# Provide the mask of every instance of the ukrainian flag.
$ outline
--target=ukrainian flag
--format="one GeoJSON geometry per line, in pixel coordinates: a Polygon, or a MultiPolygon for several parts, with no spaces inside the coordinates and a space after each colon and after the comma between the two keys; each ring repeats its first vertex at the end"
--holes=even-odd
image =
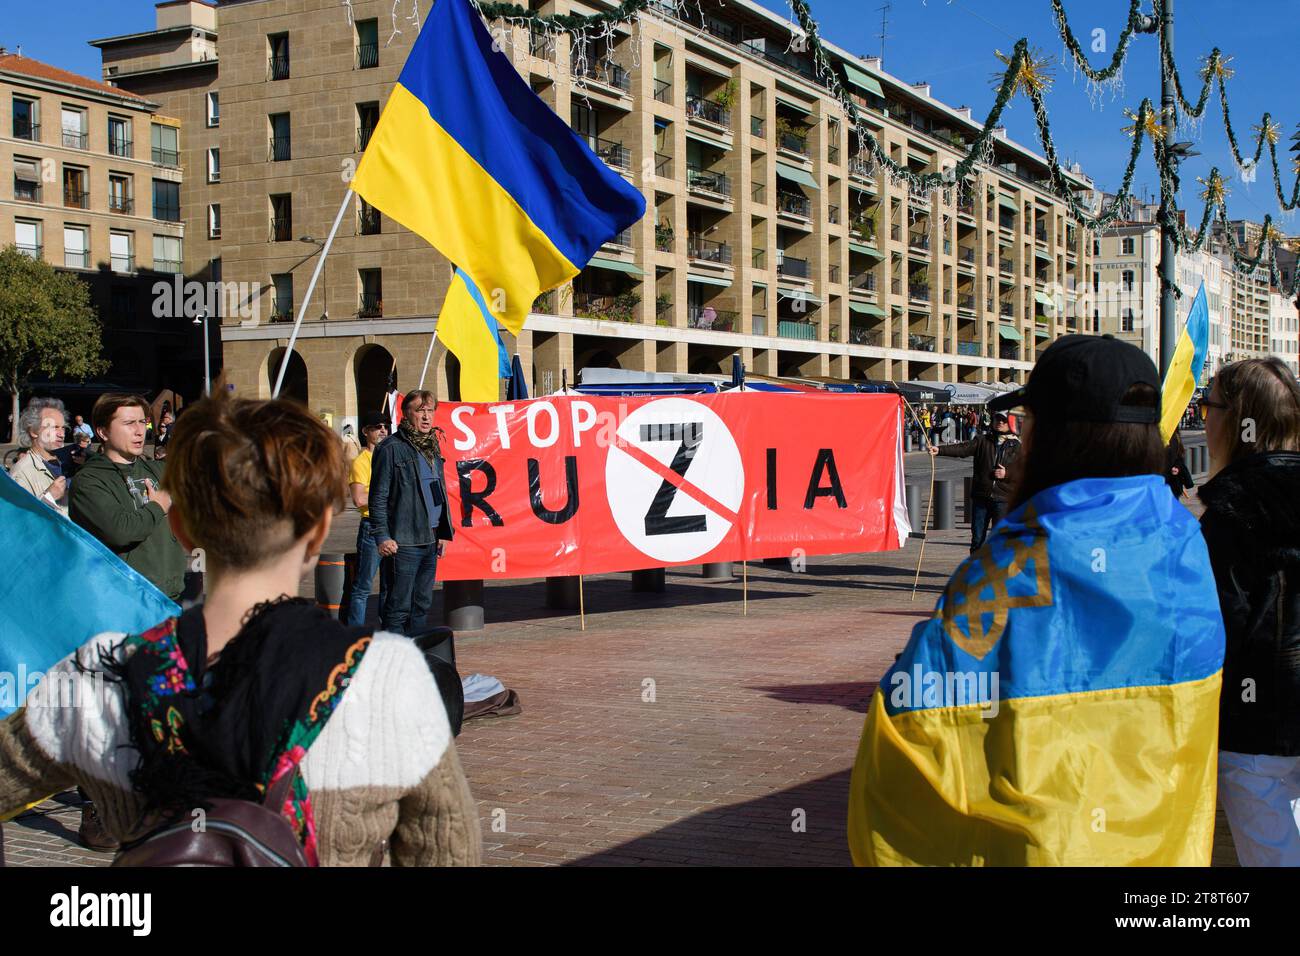
{"type": "Polygon", "coordinates": [[[1177,344],[1163,383],[1161,405],[1162,409],[1161,432],[1162,438],[1167,444],[1175,432],[1197,385],[1197,378],[1204,366],[1208,349],[1209,319],[1205,288],[1202,282],[1189,313],[1188,319],[1177,344]]]}
{"type": "Polygon", "coordinates": [[[461,397],[468,401],[497,401],[499,358],[497,322],[517,336],[537,296],[570,280],[587,264],[600,245],[644,216],[645,197],[611,169],[535,94],[501,51],[494,50],[491,36],[467,0],[438,0],[414,45],[353,179],[352,188],[373,206],[427,240],[458,267],[438,321],[437,333],[461,363],[461,397]]]}
{"type": "Polygon", "coordinates": [[[1225,635],[1208,553],[1195,518],[1172,497],[1160,476],[1078,480],[1046,490],[1009,514],[982,548],[959,566],[929,620],[917,625],[904,652],[885,675],[872,699],[851,781],[848,839],[858,865],[1209,865],[1214,824],[1219,700],[1225,635]]]}

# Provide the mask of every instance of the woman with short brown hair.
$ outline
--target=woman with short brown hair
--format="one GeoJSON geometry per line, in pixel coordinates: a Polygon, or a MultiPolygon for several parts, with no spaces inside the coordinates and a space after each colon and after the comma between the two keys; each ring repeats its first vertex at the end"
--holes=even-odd
{"type": "Polygon", "coordinates": [[[387,840],[396,865],[473,864],[482,852],[476,810],[456,754],[443,702],[420,650],[406,637],[346,626],[296,594],[302,576],[314,567],[344,488],[343,451],[338,437],[295,402],[235,400],[219,393],[188,408],[176,424],[163,486],[175,502],[167,517],[178,539],[206,563],[207,601],[139,635],[101,634],[54,668],[21,709],[0,724],[0,813],[76,784],[92,796],[111,835],[127,841],[161,820],[182,817],[215,798],[259,800],[287,781],[292,787],[281,811],[293,826],[309,863],[364,866],[387,840]],[[109,673],[108,693],[86,696],[75,709],[51,699],[61,683],[95,680],[97,670],[109,673]]]}
{"type": "Polygon", "coordinates": [[[1205,418],[1212,477],[1199,491],[1205,510],[1201,523],[1215,575],[1226,632],[1226,644],[1219,733],[1219,803],[1225,810],[1242,865],[1300,866],[1300,384],[1282,360],[1272,357],[1229,364],[1215,377],[1210,395],[1199,403],[1205,418]]]}

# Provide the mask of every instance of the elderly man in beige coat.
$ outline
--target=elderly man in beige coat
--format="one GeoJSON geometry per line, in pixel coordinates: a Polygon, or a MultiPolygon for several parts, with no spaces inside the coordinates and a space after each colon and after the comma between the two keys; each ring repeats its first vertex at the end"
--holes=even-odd
{"type": "Polygon", "coordinates": [[[66,415],[62,403],[55,399],[40,398],[32,400],[20,416],[19,427],[19,443],[30,450],[14,465],[10,474],[15,481],[36,497],[67,517],[67,482],[55,453],[63,444],[66,415]]]}

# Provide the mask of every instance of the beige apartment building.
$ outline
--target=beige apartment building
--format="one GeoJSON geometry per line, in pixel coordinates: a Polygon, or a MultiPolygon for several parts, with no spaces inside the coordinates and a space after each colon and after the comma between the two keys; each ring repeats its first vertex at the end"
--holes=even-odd
{"type": "MultiPolygon", "coordinates": [[[[105,356],[113,366],[104,381],[149,391],[170,383],[170,378],[201,373],[201,340],[189,325],[153,315],[151,284],[182,271],[186,231],[179,215],[183,173],[174,147],[181,121],[161,114],[154,100],[0,49],[0,183],[0,247],[15,243],[22,252],[86,280],[104,329],[105,356]]],[[[75,387],[41,388],[76,393],[75,387]]]]}
{"type": "MultiPolygon", "coordinates": [[[[506,52],[537,93],[647,198],[646,218],[610,242],[570,286],[541,297],[516,344],[533,392],[550,392],[591,366],[671,373],[727,371],[736,354],[753,373],[861,380],[1023,381],[1042,346],[1068,331],[1091,331],[1092,241],[1048,189],[1046,161],[998,133],[991,168],[981,168],[964,190],[910,196],[866,162],[844,112],[815,77],[807,54],[791,49],[790,22],[746,0],[702,0],[700,6],[663,4],[585,51],[520,30],[501,35],[506,52]]],[[[162,4],[155,32],[102,41],[106,78],[155,98],[186,119],[186,167],[219,150],[220,182],[186,176],[186,220],[219,208],[221,239],[187,249],[187,272],[210,266],[226,281],[260,284],[260,322],[227,315],[222,330],[226,374],[240,395],[268,395],[324,237],[417,32],[386,0],[233,0],[213,6],[196,2],[162,4]],[[181,43],[184,25],[204,33],[204,43],[181,43]],[[208,103],[219,99],[219,125],[209,125],[208,103]],[[155,85],[165,73],[176,81],[170,92],[155,85]]],[[[357,201],[343,221],[289,363],[289,389],[339,421],[378,406],[391,371],[403,390],[418,383],[451,266],[417,237],[357,201]]],[[[949,171],[980,127],[974,117],[883,71],[880,64],[827,46],[839,74],[892,158],[916,171],[949,171]]],[[[455,361],[437,353],[428,377],[443,396],[455,393],[455,361]]],[[[595,12],[596,6],[553,0],[537,7],[544,13],[595,12]]],[[[1092,186],[1077,168],[1064,174],[1082,192],[1092,186]]]]}

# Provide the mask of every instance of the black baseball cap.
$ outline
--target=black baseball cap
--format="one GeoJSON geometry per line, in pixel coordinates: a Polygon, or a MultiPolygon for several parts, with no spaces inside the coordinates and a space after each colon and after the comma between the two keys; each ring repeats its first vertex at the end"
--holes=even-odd
{"type": "Polygon", "coordinates": [[[386,415],[376,412],[371,412],[361,417],[360,429],[363,431],[370,428],[381,426],[387,427],[388,421],[386,415]]]}
{"type": "Polygon", "coordinates": [[[1062,337],[1050,345],[1038,359],[1025,386],[990,400],[987,407],[994,412],[1024,406],[1041,415],[1060,421],[1090,422],[1157,423],[1160,417],[1160,381],[1154,362],[1140,348],[1107,335],[1099,336],[1073,334],[1062,337]],[[1146,384],[1155,389],[1156,407],[1123,405],[1124,396],[1134,384],[1146,384]]]}

